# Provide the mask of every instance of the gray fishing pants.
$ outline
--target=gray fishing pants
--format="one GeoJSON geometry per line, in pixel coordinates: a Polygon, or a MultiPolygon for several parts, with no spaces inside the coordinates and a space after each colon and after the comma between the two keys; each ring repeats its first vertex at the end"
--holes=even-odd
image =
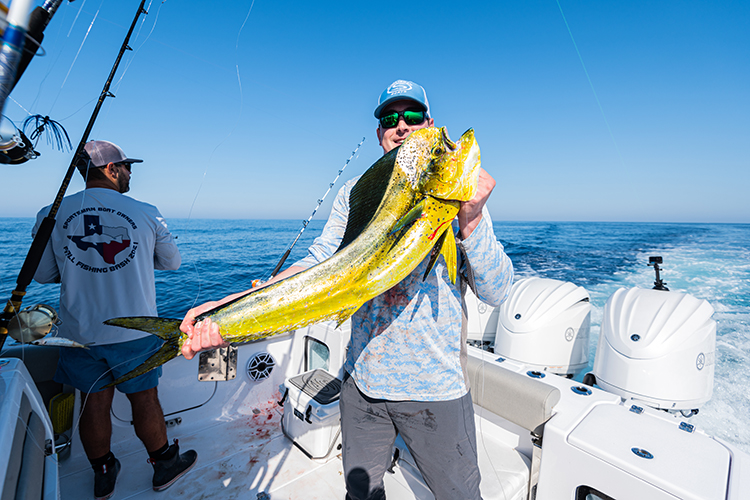
{"type": "Polygon", "coordinates": [[[401,435],[427,484],[437,500],[480,500],[480,476],[477,460],[477,451],[473,407],[470,394],[455,400],[435,402],[403,401],[391,401],[370,398],[360,392],[352,378],[345,374],[340,397],[340,405],[343,449],[343,465],[347,491],[346,500],[372,500],[385,498],[383,478],[392,461],[394,443],[397,433],[401,435]]]}

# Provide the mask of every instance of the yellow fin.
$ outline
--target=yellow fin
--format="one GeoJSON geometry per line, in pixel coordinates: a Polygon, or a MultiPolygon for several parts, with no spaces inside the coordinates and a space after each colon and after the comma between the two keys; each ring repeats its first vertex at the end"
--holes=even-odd
{"type": "Polygon", "coordinates": [[[456,243],[452,228],[450,225],[448,229],[445,233],[445,237],[443,238],[442,247],[440,252],[444,257],[448,271],[450,280],[452,284],[456,284],[457,272],[457,262],[456,243]]]}
{"type": "Polygon", "coordinates": [[[407,227],[413,223],[421,217],[422,217],[425,200],[422,200],[416,205],[395,224],[390,233],[393,234],[405,227],[407,227]]]}
{"type": "Polygon", "coordinates": [[[439,256],[442,254],[445,260],[451,283],[455,285],[457,273],[457,259],[455,238],[453,233],[452,226],[448,225],[446,229],[442,232],[433,248],[432,254],[423,278],[425,280],[434,267],[439,256]]]}

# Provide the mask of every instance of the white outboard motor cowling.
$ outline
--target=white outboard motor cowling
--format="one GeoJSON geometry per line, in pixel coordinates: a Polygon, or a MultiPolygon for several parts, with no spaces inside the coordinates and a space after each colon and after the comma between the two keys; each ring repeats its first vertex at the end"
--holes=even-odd
{"type": "Polygon", "coordinates": [[[468,286],[464,298],[467,310],[467,339],[471,344],[481,348],[493,347],[496,335],[499,311],[499,307],[493,307],[479,300],[468,286]]]}
{"type": "Polygon", "coordinates": [[[712,397],[715,360],[716,322],[712,319],[713,307],[706,301],[684,293],[636,288],[621,288],[610,297],[605,306],[593,371],[599,386],[626,399],[634,399],[654,408],[679,411],[694,410],[712,397]]]}
{"type": "Polygon", "coordinates": [[[585,369],[588,363],[591,306],[588,292],[583,288],[572,283],[551,279],[533,277],[519,280],[512,286],[508,299],[500,306],[494,352],[506,358],[521,362],[538,371],[544,371],[567,376],[572,376],[585,369]]]}

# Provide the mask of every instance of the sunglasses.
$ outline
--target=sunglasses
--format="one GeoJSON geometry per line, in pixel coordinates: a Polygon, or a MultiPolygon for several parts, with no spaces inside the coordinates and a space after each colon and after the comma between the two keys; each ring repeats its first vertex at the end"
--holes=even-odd
{"type": "Polygon", "coordinates": [[[417,125],[422,123],[426,120],[427,116],[425,111],[421,111],[405,110],[407,111],[397,112],[396,111],[383,115],[379,118],[380,124],[384,129],[389,129],[397,126],[400,118],[403,118],[407,125],[417,125]]]}
{"type": "Polygon", "coordinates": [[[116,165],[121,165],[129,172],[131,172],[131,163],[123,162],[119,163],[116,165]]]}

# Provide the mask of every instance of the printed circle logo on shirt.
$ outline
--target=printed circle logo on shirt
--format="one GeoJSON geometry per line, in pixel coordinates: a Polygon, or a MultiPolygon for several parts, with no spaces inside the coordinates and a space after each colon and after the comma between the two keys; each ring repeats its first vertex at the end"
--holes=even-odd
{"type": "MultiPolygon", "coordinates": [[[[81,211],[70,218],[66,221],[66,226],[73,227],[73,232],[66,235],[72,244],[63,247],[66,258],[77,267],[85,271],[96,273],[103,273],[114,272],[128,265],[136,255],[137,242],[132,241],[127,225],[119,226],[102,225],[99,215],[88,214],[84,212],[98,210],[93,207],[81,211]],[[83,224],[70,224],[71,220],[78,215],[83,215],[83,224]]],[[[121,217],[135,229],[136,225],[130,217],[117,211],[99,206],[98,211],[107,211],[121,217]]]]}

